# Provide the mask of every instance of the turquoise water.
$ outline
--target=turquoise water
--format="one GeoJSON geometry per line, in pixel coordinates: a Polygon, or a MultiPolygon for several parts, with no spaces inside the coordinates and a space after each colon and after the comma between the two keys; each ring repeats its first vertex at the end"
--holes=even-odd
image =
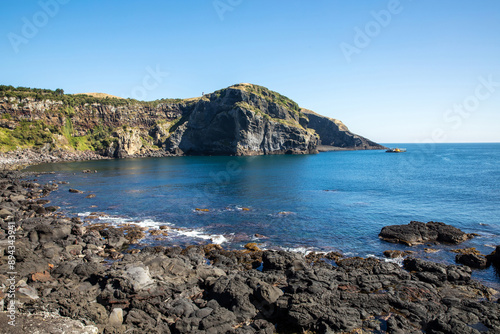
{"type": "MultiPolygon", "coordinates": [[[[217,242],[228,248],[239,248],[247,242],[260,242],[263,248],[284,248],[302,251],[318,250],[325,251],[336,250],[351,255],[382,257],[383,251],[389,249],[407,249],[407,247],[382,242],[377,238],[381,228],[386,225],[408,223],[412,220],[445,222],[480,236],[459,246],[431,246],[441,251],[430,254],[423,252],[425,246],[413,247],[421,256],[452,263],[455,255],[448,250],[455,248],[475,247],[487,254],[491,253],[494,245],[500,244],[500,144],[387,144],[392,147],[406,147],[408,152],[400,154],[389,154],[382,151],[351,151],[327,152],[314,155],[293,155],[242,157],[183,157],[116,160],[54,164],[31,167],[30,170],[57,172],[49,175],[40,175],[39,182],[69,180],[69,185],[61,185],[60,190],[51,194],[52,205],[58,205],[69,215],[87,216],[92,212],[101,212],[100,222],[122,223],[130,222],[153,228],[166,224],[178,228],[159,240],[149,237],[143,240],[143,244],[180,245],[198,243],[217,242]],[[83,194],[69,194],[67,188],[75,188],[87,192],[83,194]],[[83,174],[83,169],[97,170],[99,173],[83,174]],[[92,200],[84,197],[90,193],[97,195],[92,200]],[[205,213],[195,208],[210,210],[205,213]],[[255,233],[266,237],[255,238],[255,233]]],[[[493,284],[500,281],[494,268],[476,271],[474,275],[493,284]]]]}

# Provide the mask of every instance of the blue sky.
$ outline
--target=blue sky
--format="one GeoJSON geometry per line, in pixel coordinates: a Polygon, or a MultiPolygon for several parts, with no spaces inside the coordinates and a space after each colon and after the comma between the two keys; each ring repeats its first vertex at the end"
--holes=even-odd
{"type": "Polygon", "coordinates": [[[500,142],[500,2],[496,0],[470,1],[391,0],[315,1],[208,0],[204,1],[42,0],[38,1],[4,1],[0,14],[0,84],[56,89],[63,88],[66,93],[103,92],[119,96],[152,100],[165,97],[193,97],[241,82],[249,82],[265,86],[293,99],[301,106],[343,121],[352,131],[379,142],[500,142]]]}

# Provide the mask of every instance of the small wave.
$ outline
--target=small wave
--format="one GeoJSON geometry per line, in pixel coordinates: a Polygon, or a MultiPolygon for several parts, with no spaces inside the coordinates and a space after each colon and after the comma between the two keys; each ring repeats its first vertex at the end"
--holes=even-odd
{"type": "MultiPolygon", "coordinates": [[[[229,241],[225,236],[218,234],[207,234],[200,230],[176,228],[173,223],[165,222],[159,222],[149,218],[140,220],[135,220],[128,217],[104,215],[102,215],[95,218],[101,223],[108,223],[117,226],[128,224],[131,224],[148,229],[158,229],[162,226],[166,225],[170,228],[169,235],[175,237],[176,236],[197,239],[210,240],[212,243],[221,244],[229,241]]],[[[90,212],[77,213],[79,217],[88,217],[93,214],[90,212]]]]}
{"type": "Polygon", "coordinates": [[[193,238],[208,240],[215,244],[221,244],[228,241],[223,235],[218,235],[206,234],[199,230],[175,230],[175,233],[181,235],[193,238]]]}
{"type": "Polygon", "coordinates": [[[386,262],[390,263],[394,263],[401,267],[403,266],[404,257],[403,259],[403,257],[389,258],[388,258],[377,256],[374,254],[367,254],[366,257],[369,258],[373,258],[386,262]]]}
{"type": "Polygon", "coordinates": [[[395,258],[387,258],[383,259],[383,261],[391,263],[394,263],[401,267],[403,267],[404,258],[402,257],[399,257],[395,258]]]}
{"type": "Polygon", "coordinates": [[[493,238],[498,237],[498,234],[482,231],[477,234],[479,235],[475,237],[477,238],[493,238]]]}
{"type": "Polygon", "coordinates": [[[151,228],[158,228],[161,226],[168,225],[166,226],[170,226],[174,225],[168,222],[158,222],[151,219],[146,219],[141,221],[135,222],[133,223],[135,224],[142,227],[151,228]]]}
{"type": "Polygon", "coordinates": [[[308,255],[310,253],[314,251],[315,250],[311,247],[280,247],[282,250],[290,252],[299,253],[304,255],[308,255]]]}
{"type": "Polygon", "coordinates": [[[296,214],[295,212],[289,211],[280,211],[280,212],[269,214],[267,215],[274,218],[282,218],[290,216],[295,216],[296,214]]]}

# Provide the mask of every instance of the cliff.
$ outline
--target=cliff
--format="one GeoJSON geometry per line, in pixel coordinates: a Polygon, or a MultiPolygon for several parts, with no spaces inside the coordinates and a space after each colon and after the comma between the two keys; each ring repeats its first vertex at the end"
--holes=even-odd
{"type": "Polygon", "coordinates": [[[302,111],[309,119],[308,127],[314,129],[321,139],[320,144],[323,145],[342,148],[359,149],[385,149],[385,147],[363,137],[352,133],[341,121],[320,115],[310,110],[302,109],[302,111]]]}
{"type": "Polygon", "coordinates": [[[165,99],[149,102],[115,98],[106,94],[70,95],[59,89],[55,91],[7,86],[0,86],[0,148],[3,152],[26,148],[33,148],[45,150],[82,151],[93,151],[103,156],[115,157],[173,155],[252,155],[275,154],[302,154],[315,153],[320,143],[341,148],[364,149],[383,148],[377,144],[351,133],[341,122],[327,118],[301,108],[293,101],[284,96],[260,86],[249,84],[237,84],[197,98],[187,99],[165,99]]]}

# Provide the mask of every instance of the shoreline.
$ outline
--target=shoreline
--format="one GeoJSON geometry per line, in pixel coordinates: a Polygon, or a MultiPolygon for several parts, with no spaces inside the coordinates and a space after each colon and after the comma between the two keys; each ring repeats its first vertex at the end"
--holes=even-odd
{"type": "MultiPolygon", "coordinates": [[[[248,244],[245,250],[226,250],[215,244],[180,247],[145,247],[139,250],[121,248],[140,238],[145,231],[85,226],[80,219],[63,216],[43,198],[52,191],[57,191],[59,185],[52,183],[41,185],[22,172],[3,172],[0,183],[3,190],[0,204],[2,229],[0,240],[2,246],[0,282],[7,286],[8,250],[5,246],[10,225],[15,225],[16,248],[15,261],[15,298],[18,323],[27,326],[38,318],[37,314],[58,312],[63,318],[39,324],[50,332],[55,327],[70,323],[69,317],[89,327],[84,332],[131,333],[159,330],[168,333],[220,333],[268,333],[293,331],[340,332],[359,330],[389,332],[419,333],[423,330],[449,333],[441,330],[459,322],[467,326],[474,325],[463,321],[465,316],[493,330],[500,330],[500,321],[492,315],[499,313],[498,292],[470,279],[471,269],[463,266],[445,265],[409,257],[404,262],[403,268],[395,264],[371,258],[349,258],[337,253],[302,255],[286,251],[261,250],[254,244],[248,244]]],[[[0,320],[8,316],[10,301],[4,289],[1,300],[0,320]]]]}
{"type": "MultiPolygon", "coordinates": [[[[46,163],[76,162],[81,161],[104,160],[119,159],[142,158],[175,157],[183,155],[173,155],[163,151],[157,150],[147,152],[143,154],[135,154],[120,158],[104,156],[93,151],[72,151],[57,149],[59,150],[29,149],[20,150],[5,152],[0,152],[0,171],[11,170],[22,170],[30,166],[46,163]]],[[[324,145],[318,145],[318,153],[337,151],[351,151],[374,150],[382,150],[386,148],[346,148],[324,145]]]]}
{"type": "Polygon", "coordinates": [[[388,148],[383,146],[381,147],[366,148],[362,147],[356,148],[358,147],[350,148],[345,148],[327,145],[318,145],[317,149],[319,153],[326,152],[345,151],[355,151],[372,150],[370,151],[377,150],[385,150],[388,148]]]}
{"type": "Polygon", "coordinates": [[[153,151],[142,154],[131,155],[124,158],[107,157],[92,151],[69,151],[63,150],[43,151],[39,151],[31,149],[20,150],[7,152],[0,152],[0,171],[4,170],[22,170],[28,167],[45,163],[81,162],[87,161],[121,159],[136,158],[146,158],[167,157],[174,156],[162,151],[153,151]]]}

